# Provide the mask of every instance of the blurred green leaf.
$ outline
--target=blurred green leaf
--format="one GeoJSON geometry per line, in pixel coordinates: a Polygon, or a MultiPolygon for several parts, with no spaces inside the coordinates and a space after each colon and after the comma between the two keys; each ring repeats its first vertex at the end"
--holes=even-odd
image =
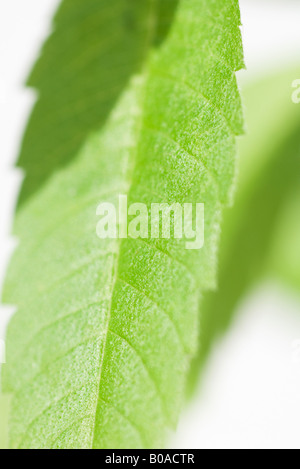
{"type": "MultiPolygon", "coordinates": [[[[281,219],[287,203],[300,187],[300,105],[295,105],[292,101],[292,83],[300,74],[300,70],[295,70],[270,78],[266,78],[244,90],[243,95],[246,111],[247,135],[240,140],[239,187],[234,208],[226,209],[222,228],[219,275],[219,284],[217,292],[206,293],[201,308],[201,332],[199,353],[193,364],[191,375],[191,389],[193,389],[201,370],[214,343],[227,329],[231,323],[238,305],[245,295],[267,276],[275,274],[274,263],[282,262],[288,250],[293,259],[293,250],[289,244],[294,240],[293,247],[297,239],[286,229],[274,248],[276,227],[281,219]],[[273,271],[270,262],[271,250],[273,250],[273,271]]],[[[299,225],[299,214],[295,210],[296,199],[293,203],[293,213],[290,217],[293,227],[299,225]]],[[[299,273],[299,263],[293,267],[299,273]]]]}
{"type": "MultiPolygon", "coordinates": [[[[181,0],[169,36],[160,47],[153,51],[141,74],[134,78],[103,128],[89,137],[71,164],[59,171],[18,212],[15,231],[21,242],[10,269],[5,290],[5,302],[18,304],[18,312],[9,325],[7,348],[8,365],[4,369],[4,383],[13,393],[11,428],[11,445],[15,448],[117,448],[160,447],[167,428],[175,427],[181,405],[188,366],[196,347],[200,291],[216,287],[216,257],[222,207],[231,201],[235,167],[235,135],[242,132],[242,114],[234,70],[243,67],[238,4],[237,0],[181,0]],[[156,203],[205,202],[205,246],[203,250],[191,251],[185,249],[185,239],[99,240],[96,235],[96,208],[99,202],[108,201],[117,204],[118,194],[127,194],[129,202],[156,203]]],[[[67,143],[76,131],[76,125],[69,136],[64,137],[67,143]]],[[[40,115],[41,126],[47,115],[40,115]]],[[[48,97],[55,94],[55,86],[48,97]]]]}
{"type": "Polygon", "coordinates": [[[9,395],[1,394],[0,392],[0,449],[8,449],[9,443],[8,432],[8,428],[9,408],[11,399],[9,395]]]}
{"type": "Polygon", "coordinates": [[[300,180],[297,185],[291,188],[289,197],[280,213],[274,232],[273,241],[270,250],[270,255],[268,267],[269,274],[282,282],[283,284],[299,293],[300,291],[300,203],[300,180]]]}

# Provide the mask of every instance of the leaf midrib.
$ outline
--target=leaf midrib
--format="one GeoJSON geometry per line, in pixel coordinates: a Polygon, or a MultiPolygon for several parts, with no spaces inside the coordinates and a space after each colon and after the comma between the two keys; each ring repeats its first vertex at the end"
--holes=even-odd
{"type": "MultiPolygon", "coordinates": [[[[113,306],[114,293],[119,276],[119,264],[122,242],[122,238],[117,240],[116,252],[113,254],[114,258],[112,269],[112,282],[110,292],[110,299],[107,317],[105,324],[103,338],[104,336],[102,351],[101,351],[99,371],[99,376],[97,384],[96,397],[93,425],[91,439],[91,448],[94,448],[95,438],[95,434],[97,422],[98,408],[101,401],[100,396],[101,381],[106,350],[107,340],[109,332],[109,327],[112,314],[113,306]]],[[[142,126],[142,106],[145,89],[145,83],[147,79],[146,70],[143,75],[138,78],[142,80],[142,90],[139,90],[139,96],[138,103],[139,109],[137,113],[134,113],[133,119],[136,120],[136,134],[134,151],[130,152],[129,159],[127,162],[127,172],[125,186],[127,186],[126,194],[128,194],[132,185],[132,173],[135,165],[137,153],[138,151],[140,131],[142,126]]],[[[156,0],[154,0],[155,4],[156,0]]]]}
{"type": "MultiPolygon", "coordinates": [[[[91,448],[94,448],[95,438],[95,434],[97,422],[98,409],[100,400],[100,395],[101,381],[106,350],[107,338],[108,338],[109,328],[112,312],[114,293],[118,279],[120,255],[121,251],[122,239],[118,239],[117,246],[117,254],[114,254],[113,274],[110,300],[107,318],[104,331],[104,339],[102,351],[100,359],[99,377],[97,385],[95,410],[91,441],[91,448]]],[[[146,84],[148,74],[146,68],[141,75],[142,82],[142,88],[139,92],[138,100],[139,106],[139,113],[133,117],[137,119],[136,128],[136,136],[135,140],[136,144],[134,154],[128,156],[131,156],[132,166],[134,167],[136,162],[139,145],[139,140],[143,119],[142,109],[145,96],[145,82],[146,84]]],[[[157,20],[158,0],[151,0],[149,20],[149,36],[146,42],[145,51],[150,50],[151,45],[155,35],[157,20]]],[[[132,185],[132,176],[131,163],[129,160],[127,163],[127,188],[127,194],[128,194],[132,185]]],[[[160,394],[158,393],[159,397],[161,398],[160,394]]]]}

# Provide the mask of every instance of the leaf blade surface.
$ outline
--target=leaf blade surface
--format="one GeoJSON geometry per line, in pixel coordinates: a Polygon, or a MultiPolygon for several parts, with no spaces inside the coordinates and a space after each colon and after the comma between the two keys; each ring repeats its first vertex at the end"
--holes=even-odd
{"type": "Polygon", "coordinates": [[[241,109],[234,71],[243,66],[237,2],[181,0],[169,36],[157,50],[153,50],[141,73],[133,79],[103,128],[89,137],[73,162],[53,175],[46,185],[19,210],[15,230],[21,241],[8,276],[4,301],[17,303],[19,311],[10,324],[8,346],[9,365],[5,373],[6,386],[14,392],[11,437],[12,447],[89,448],[115,448],[160,447],[166,429],[176,425],[184,391],[186,371],[197,344],[198,311],[201,292],[216,286],[216,257],[222,207],[231,201],[235,170],[235,135],[242,131],[241,109]],[[199,251],[185,250],[185,240],[140,239],[99,240],[96,235],[96,207],[102,200],[117,204],[119,194],[127,194],[129,203],[205,203],[205,248],[199,251]],[[20,282],[20,272],[26,272],[26,281],[20,282]]]}

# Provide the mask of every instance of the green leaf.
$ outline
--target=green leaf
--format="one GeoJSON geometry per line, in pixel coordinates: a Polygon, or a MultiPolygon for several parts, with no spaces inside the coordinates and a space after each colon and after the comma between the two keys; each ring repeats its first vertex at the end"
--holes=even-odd
{"type": "Polygon", "coordinates": [[[89,136],[78,154],[68,166],[58,171],[18,211],[15,230],[21,242],[8,273],[4,301],[18,305],[18,311],[9,326],[4,384],[13,394],[11,425],[11,446],[15,448],[124,448],[161,447],[168,428],[175,428],[182,402],[189,363],[196,349],[200,292],[216,286],[216,258],[222,208],[231,200],[235,170],[235,135],[242,133],[242,114],[234,70],[243,67],[238,2],[226,0],[181,0],[168,36],[161,45],[152,51],[140,74],[134,76],[103,128],[89,136]],[[99,203],[105,201],[117,204],[119,194],[128,194],[128,203],[195,203],[205,203],[205,247],[201,250],[186,250],[184,239],[99,239],[96,235],[96,209],[99,203]]]}
{"type": "Polygon", "coordinates": [[[65,166],[75,157],[83,143],[91,131],[100,129],[132,75],[140,70],[152,44],[159,45],[164,39],[167,33],[177,6],[178,0],[160,1],[156,8],[157,0],[115,0],[111,3],[107,0],[63,0],[55,17],[53,26],[54,32],[43,48],[41,56],[33,70],[27,84],[37,90],[38,99],[27,127],[18,163],[25,171],[26,178],[20,195],[19,206],[39,189],[57,168],[65,166]],[[156,22],[153,26],[153,14],[156,14],[156,22]]]}
{"type": "Polygon", "coordinates": [[[9,444],[8,441],[9,441],[8,434],[8,419],[9,415],[10,397],[9,395],[5,395],[0,393],[0,449],[7,449],[9,444]]]}
{"type": "Polygon", "coordinates": [[[299,243],[300,235],[300,222],[299,218],[300,204],[300,186],[298,180],[296,185],[292,187],[289,196],[279,214],[277,223],[275,227],[268,263],[268,270],[269,274],[282,282],[287,287],[291,288],[299,294],[300,290],[300,247],[299,243]]]}
{"type": "MultiPolygon", "coordinates": [[[[205,295],[201,308],[201,347],[194,362],[191,373],[191,386],[192,390],[215,341],[225,332],[232,322],[238,305],[246,295],[267,277],[280,277],[279,272],[289,269],[283,260],[288,250],[290,259],[294,259],[294,276],[296,268],[295,263],[297,257],[295,247],[297,217],[295,192],[299,191],[300,156],[300,107],[292,102],[292,84],[296,77],[300,75],[300,70],[296,69],[271,78],[266,78],[244,90],[243,94],[247,114],[246,118],[248,130],[246,136],[241,139],[239,151],[240,158],[239,187],[234,208],[225,210],[221,242],[219,277],[219,287],[216,293],[209,292],[205,295]],[[286,215],[287,206],[292,207],[293,199],[293,221],[289,213],[289,227],[285,225],[285,240],[279,226],[286,215]]],[[[299,263],[297,269],[299,276],[299,263]]]]}

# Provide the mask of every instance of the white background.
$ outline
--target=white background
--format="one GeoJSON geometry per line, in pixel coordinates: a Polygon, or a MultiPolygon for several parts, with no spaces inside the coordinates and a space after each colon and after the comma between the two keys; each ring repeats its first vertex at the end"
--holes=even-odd
{"type": "MultiPolygon", "coordinates": [[[[292,363],[292,342],[300,338],[300,301],[274,284],[270,284],[257,291],[241,305],[232,328],[226,337],[219,342],[208,363],[204,381],[197,394],[184,413],[177,432],[171,440],[170,445],[175,448],[300,448],[299,422],[300,418],[300,363],[292,363]]],[[[13,168],[17,155],[23,129],[34,99],[34,93],[21,87],[43,41],[50,31],[50,19],[59,1],[55,0],[0,0],[0,127],[1,131],[0,148],[0,286],[8,260],[15,242],[10,237],[13,209],[22,174],[13,168]]],[[[280,68],[299,59],[300,31],[300,2],[287,0],[240,0],[242,15],[246,62],[248,70],[239,74],[239,81],[243,83],[274,68],[280,68]]],[[[0,339],[4,337],[6,323],[12,308],[0,308],[0,339]]]]}

